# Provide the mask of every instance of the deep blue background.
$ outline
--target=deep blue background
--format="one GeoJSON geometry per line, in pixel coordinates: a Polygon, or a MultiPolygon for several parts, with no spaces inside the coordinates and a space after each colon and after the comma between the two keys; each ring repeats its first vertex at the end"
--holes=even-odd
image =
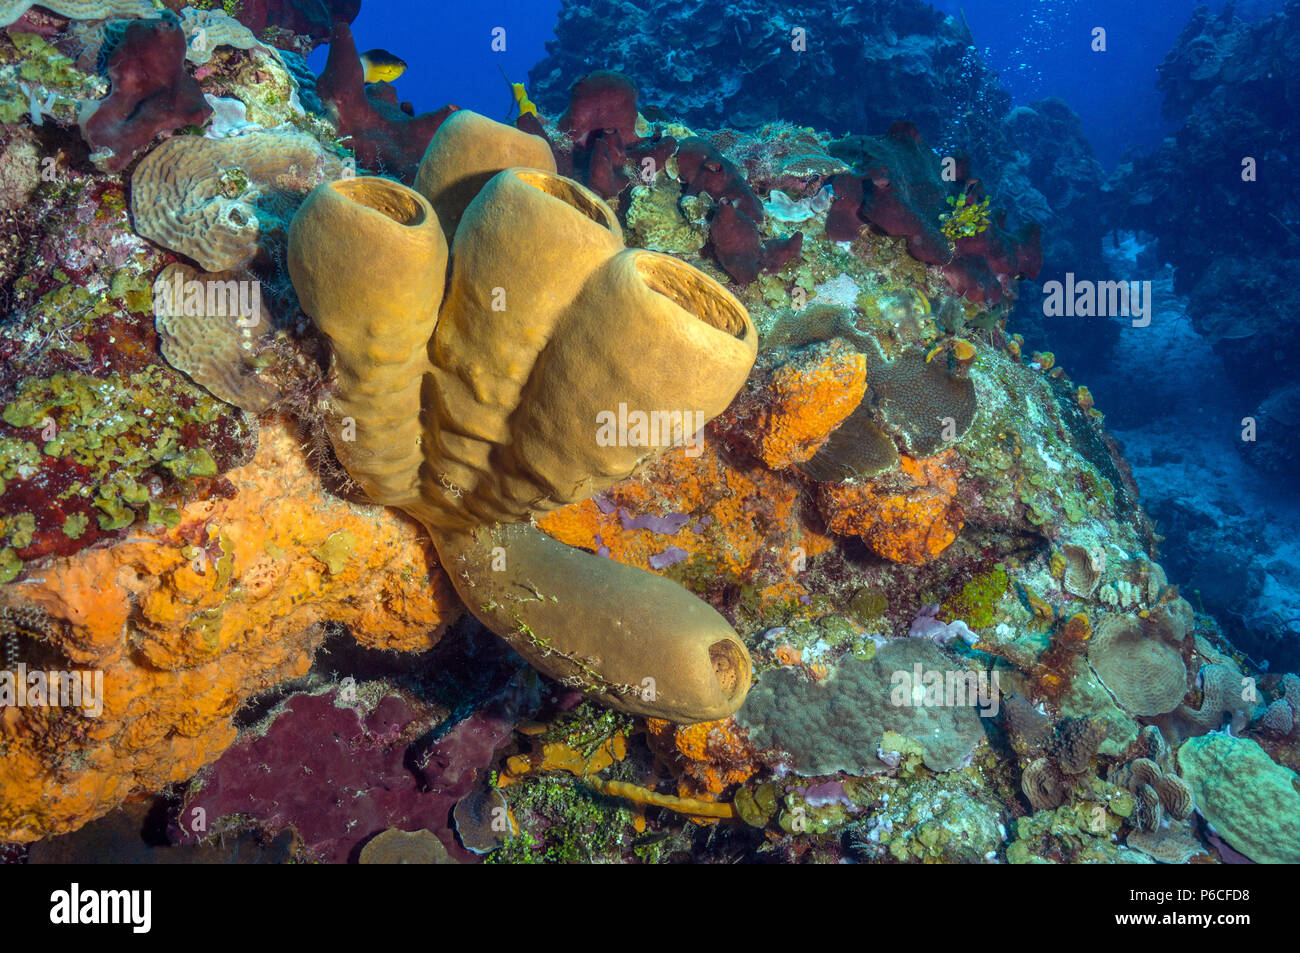
{"type": "MultiPolygon", "coordinates": [[[[1156,69],[1201,0],[930,0],[936,8],[956,16],[963,12],[989,67],[998,71],[1000,79],[1018,105],[1047,95],[1061,97],[1078,113],[1103,165],[1110,168],[1130,146],[1155,147],[1174,127],[1161,119],[1156,69]],[[1106,28],[1107,52],[1097,53],[1091,50],[1093,27],[1106,28]]],[[[1255,19],[1281,7],[1283,0],[1238,0],[1234,10],[1242,19],[1255,19]]],[[[1224,0],[1205,3],[1216,14],[1223,10],[1224,0]]]]}
{"type": "MultiPolygon", "coordinates": [[[[1130,146],[1153,147],[1172,128],[1161,120],[1155,70],[1199,2],[1194,0],[932,0],[937,8],[957,16],[964,10],[978,45],[1018,104],[1045,96],[1061,96],[1078,112],[1102,162],[1110,168],[1130,146]],[[1095,54],[1090,47],[1093,26],[1106,27],[1108,52],[1095,54]]],[[[525,82],[528,69],[545,55],[544,43],[551,38],[560,0],[480,0],[435,4],[422,0],[366,0],[354,28],[358,49],[384,48],[408,61],[409,71],[396,83],[400,95],[422,113],[452,103],[503,119],[512,101],[499,67],[515,82],[525,82]],[[491,51],[491,30],[498,25],[507,29],[507,50],[502,54],[491,51]]],[[[1280,7],[1283,0],[1237,0],[1237,14],[1250,19],[1280,7]]],[[[324,47],[311,57],[317,73],[324,67],[324,47]]],[[[1210,7],[1217,13],[1225,0],[1211,0],[1210,7]]]]}
{"type": "MultiPolygon", "coordinates": [[[[363,0],[362,11],[352,27],[358,50],[383,48],[407,61],[408,71],[395,83],[400,98],[413,104],[417,112],[431,111],[449,103],[477,111],[492,118],[503,119],[513,102],[510,91],[500,72],[503,68],[512,82],[527,82],[527,70],[546,55],[543,43],[552,38],[560,0],[459,0],[445,3],[426,0],[363,0]],[[493,27],[506,29],[506,52],[491,51],[493,27]]],[[[317,74],[323,69],[328,47],[322,47],[309,60],[317,74]]]]}

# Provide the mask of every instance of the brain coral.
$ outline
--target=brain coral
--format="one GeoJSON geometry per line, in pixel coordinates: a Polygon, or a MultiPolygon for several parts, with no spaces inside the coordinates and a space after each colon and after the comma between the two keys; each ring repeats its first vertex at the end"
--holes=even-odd
{"type": "MultiPolygon", "coordinates": [[[[259,355],[265,353],[270,322],[263,317],[256,326],[245,329],[239,326],[241,318],[233,309],[220,308],[215,314],[207,314],[207,297],[196,313],[188,313],[186,308],[176,306],[176,296],[172,294],[173,307],[156,309],[155,321],[162,353],[168,362],[218,398],[250,412],[259,413],[269,408],[278,396],[278,391],[259,374],[259,355]]],[[[155,287],[170,290],[195,281],[225,283],[232,275],[206,275],[178,261],[165,267],[156,280],[155,287]]]]}
{"type": "MultiPolygon", "coordinates": [[[[158,11],[150,0],[41,0],[38,6],[73,20],[103,20],[119,18],[154,17],[158,11]]],[[[32,7],[38,5],[35,0],[0,0],[0,28],[8,26],[18,20],[32,7]]]]}
{"type": "Polygon", "coordinates": [[[1295,772],[1274,763],[1255,741],[1218,733],[1190,739],[1179,748],[1178,759],[1183,778],[1192,788],[1198,809],[1230,845],[1258,863],[1300,863],[1300,793],[1295,772]]]}
{"type": "Polygon", "coordinates": [[[1097,632],[1088,649],[1088,657],[1093,669],[1122,706],[1135,715],[1154,716],[1171,712],[1179,705],[1188,688],[1186,666],[1178,648],[1149,633],[1141,621],[1130,616],[1109,616],[1097,628],[1097,632]]]}
{"type": "Polygon", "coordinates": [[[302,195],[326,180],[342,175],[341,159],[325,153],[316,139],[303,133],[265,130],[217,141],[192,135],[169,139],[143,159],[132,176],[132,214],[137,234],[196,261],[207,272],[236,270],[254,260],[269,224],[289,218],[302,195]]]}
{"type": "Polygon", "coordinates": [[[1201,706],[1196,710],[1185,704],[1178,707],[1177,719],[1187,730],[1186,734],[1201,734],[1222,729],[1227,718],[1233,731],[1239,731],[1249,721],[1249,713],[1254,706],[1249,684],[1235,665],[1222,662],[1202,666],[1196,679],[1202,695],[1201,706]]]}
{"type": "Polygon", "coordinates": [[[948,675],[968,675],[928,639],[902,639],[885,644],[869,662],[847,656],[824,681],[812,682],[790,667],[765,671],[735,717],[756,744],[789,752],[795,771],[810,777],[841,771],[856,774],[883,771],[891,766],[878,756],[885,731],[897,732],[923,745],[925,766],[937,772],[959,768],[968,758],[983,732],[980,717],[971,705],[934,704],[930,695],[919,705],[918,691],[929,691],[929,686],[904,686],[901,692],[908,704],[895,704],[901,672],[910,679],[918,665],[926,678],[937,674],[944,692],[948,675]]]}
{"type": "Polygon", "coordinates": [[[213,51],[222,45],[245,50],[261,45],[250,29],[235,19],[217,10],[199,10],[187,5],[181,12],[181,28],[187,38],[186,59],[193,63],[200,65],[210,61],[213,51]]]}
{"type": "Polygon", "coordinates": [[[220,755],[236,739],[232,716],[250,696],[305,673],[324,632],[316,623],[332,619],[346,624],[360,642],[381,649],[422,650],[437,642],[445,623],[462,611],[444,576],[435,570],[431,546],[409,522],[378,509],[354,507],[324,493],[287,426],[264,429],[255,461],[227,474],[238,493],[231,499],[209,499],[182,508],[178,525],[156,538],[139,537],[51,562],[8,598],[44,612],[46,635],[24,643],[22,657],[103,671],[103,713],[96,719],[67,708],[7,708],[0,722],[0,841],[25,842],[75,829],[112,809],[134,791],[183,780],[220,755]]]}
{"type": "Polygon", "coordinates": [[[902,451],[915,456],[926,456],[936,453],[951,440],[959,439],[973,423],[976,406],[974,386],[966,376],[950,373],[947,361],[939,359],[927,360],[923,349],[913,347],[892,361],[872,362],[867,381],[882,421],[899,437],[902,451]]]}

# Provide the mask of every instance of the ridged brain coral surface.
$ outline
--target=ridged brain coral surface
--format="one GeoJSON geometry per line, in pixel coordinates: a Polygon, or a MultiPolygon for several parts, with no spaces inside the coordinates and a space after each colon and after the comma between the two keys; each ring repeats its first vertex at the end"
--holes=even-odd
{"type": "Polygon", "coordinates": [[[1182,775],[1194,791],[1197,808],[1231,846],[1258,863],[1300,863],[1300,790],[1296,790],[1296,773],[1275,763],[1255,741],[1222,734],[1212,734],[1188,740],[1179,751],[1178,759],[1182,775]]]}
{"type": "Polygon", "coordinates": [[[183,372],[213,395],[228,403],[253,413],[265,412],[279,395],[258,373],[257,360],[267,345],[265,338],[270,321],[259,319],[257,327],[242,328],[240,316],[223,308],[211,315],[206,313],[206,297],[200,314],[188,314],[183,303],[175,300],[174,289],[195,281],[213,281],[220,283],[233,279],[232,275],[207,275],[181,263],[174,263],[164,268],[155,283],[172,294],[172,308],[156,309],[155,322],[162,354],[171,366],[183,372]]]}
{"type": "Polygon", "coordinates": [[[869,662],[851,656],[842,661],[826,679],[813,683],[792,668],[777,668],[762,674],[735,719],[748,730],[756,746],[782,749],[791,755],[794,771],[809,777],[842,771],[859,774],[882,771],[890,767],[876,755],[886,731],[893,731],[920,743],[925,749],[924,762],[933,771],[948,771],[960,767],[983,735],[980,717],[972,706],[939,704],[894,705],[895,673],[913,674],[918,664],[925,673],[945,674],[963,668],[928,640],[900,639],[883,646],[869,662]]]}
{"type": "Polygon", "coordinates": [[[315,139],[305,134],[264,131],[219,141],[196,136],[177,136],[163,143],[142,161],[132,176],[132,213],[136,232],[167,249],[192,258],[207,272],[231,271],[249,263],[256,256],[262,233],[261,219],[290,215],[298,204],[288,196],[304,194],[323,182],[338,178],[343,171],[340,158],[327,154],[315,139]]]}
{"type": "Polygon", "coordinates": [[[0,0],[0,27],[8,26],[20,18],[32,7],[37,5],[59,15],[75,20],[103,20],[117,18],[138,18],[155,16],[159,10],[148,0],[42,0],[39,4],[34,0],[0,0]]]}
{"type": "Polygon", "coordinates": [[[1123,707],[1135,715],[1152,716],[1173,712],[1187,691],[1187,672],[1179,649],[1147,634],[1139,621],[1127,616],[1113,616],[1102,622],[1088,650],[1089,660],[1094,670],[1123,707]]]}
{"type": "Polygon", "coordinates": [[[198,65],[208,63],[215,49],[224,46],[240,49],[251,49],[261,44],[249,29],[237,20],[217,10],[197,10],[192,7],[185,7],[180,26],[187,38],[186,60],[198,65]]]}

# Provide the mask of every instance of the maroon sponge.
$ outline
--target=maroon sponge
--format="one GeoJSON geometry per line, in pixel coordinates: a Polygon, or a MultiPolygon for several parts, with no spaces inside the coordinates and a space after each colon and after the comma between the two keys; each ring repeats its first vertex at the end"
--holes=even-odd
{"type": "Polygon", "coordinates": [[[878,138],[866,171],[871,187],[864,191],[862,216],[888,234],[906,236],[908,252],[917,259],[930,264],[945,265],[952,257],[951,248],[941,229],[940,214],[948,210],[947,199],[949,192],[942,179],[938,157],[924,144],[916,128],[911,123],[899,122],[893,125],[885,136],[878,138]]]}
{"type": "MultiPolygon", "coordinates": [[[[404,697],[385,696],[368,716],[337,704],[337,694],[296,694],[284,702],[284,711],[271,722],[264,735],[245,735],[204,772],[204,784],[190,792],[183,817],[189,818],[200,807],[211,825],[225,817],[242,816],[270,834],[291,826],[307,855],[315,861],[333,863],[355,862],[362,845],[372,836],[393,827],[409,830],[427,829],[439,837],[455,858],[464,862],[473,858],[457,844],[448,820],[455,803],[474,789],[477,777],[494,763],[497,750],[509,742],[519,715],[521,691],[508,689],[498,697],[467,716],[430,745],[424,742],[427,712],[414,710],[404,697]]],[[[202,837],[185,829],[171,834],[180,843],[194,843],[202,837]]]]}
{"type": "Polygon", "coordinates": [[[720,202],[710,224],[710,242],[714,255],[723,269],[740,285],[747,285],[756,279],[760,272],[775,272],[801,253],[803,233],[797,232],[789,238],[775,238],[762,243],[757,223],[747,215],[729,198],[720,202]]]}
{"type": "Polygon", "coordinates": [[[432,137],[444,120],[459,107],[449,105],[435,112],[412,116],[398,106],[395,92],[389,84],[365,84],[363,69],[350,28],[345,21],[336,21],[333,27],[326,66],[317,83],[318,95],[331,111],[342,137],[346,137],[360,165],[368,170],[391,173],[410,185],[432,137]]]}
{"type": "Polygon", "coordinates": [[[1013,291],[1013,282],[1019,277],[1036,278],[1042,265],[1041,230],[1038,225],[1027,225],[1014,234],[1005,229],[1005,213],[999,213],[994,221],[981,234],[955,240],[956,257],[944,269],[945,278],[954,291],[979,304],[996,304],[1013,291]]]}
{"type": "Polygon", "coordinates": [[[572,137],[576,149],[587,149],[594,133],[617,134],[623,144],[630,145],[639,141],[636,131],[638,93],[633,81],[621,73],[603,70],[591,73],[571,86],[568,108],[558,121],[559,128],[572,137]]]}
{"type": "Polygon", "coordinates": [[[592,138],[592,145],[587,156],[586,182],[593,191],[605,198],[611,198],[622,192],[630,184],[630,177],[625,171],[628,155],[621,142],[620,136],[616,133],[592,138]]]}
{"type": "Polygon", "coordinates": [[[726,158],[705,140],[698,137],[691,137],[681,141],[676,152],[679,177],[685,186],[685,194],[692,195],[706,193],[720,203],[724,198],[736,204],[740,211],[755,221],[762,221],[764,214],[761,203],[750,187],[741,169],[726,158]]]}
{"type": "MultiPolygon", "coordinates": [[[[913,124],[896,122],[884,137],[855,137],[853,142],[864,177],[842,174],[831,182],[835,195],[827,221],[827,234],[832,240],[845,241],[855,238],[864,220],[889,235],[905,238],[909,255],[923,262],[940,267],[952,289],[975,303],[996,304],[1013,291],[1016,277],[1036,277],[1042,265],[1041,235],[1037,226],[1028,226],[1013,234],[1005,228],[1005,213],[998,213],[983,233],[951,243],[942,232],[942,216],[951,211],[948,202],[955,185],[944,181],[939,158],[927,147],[913,124]]],[[[980,181],[969,177],[969,159],[957,157],[958,186],[973,203],[984,197],[980,181]]]]}
{"type": "Polygon", "coordinates": [[[842,173],[834,177],[831,181],[833,196],[832,204],[827,214],[826,227],[827,237],[836,242],[851,241],[857,237],[865,223],[859,214],[863,199],[863,179],[850,173],[842,173]]]}
{"type": "Polygon", "coordinates": [[[82,124],[82,135],[94,150],[111,150],[114,155],[102,164],[109,171],[121,171],[160,134],[188,125],[202,125],[212,113],[199,85],[185,70],[186,40],[179,27],[169,20],[142,20],[131,23],[108,61],[107,70],[112,86],[110,94],[82,124]]]}
{"type": "Polygon", "coordinates": [[[238,6],[237,19],[259,37],[267,27],[280,27],[293,33],[323,40],[329,38],[333,22],[341,21],[351,24],[360,12],[361,0],[243,0],[238,6]]]}

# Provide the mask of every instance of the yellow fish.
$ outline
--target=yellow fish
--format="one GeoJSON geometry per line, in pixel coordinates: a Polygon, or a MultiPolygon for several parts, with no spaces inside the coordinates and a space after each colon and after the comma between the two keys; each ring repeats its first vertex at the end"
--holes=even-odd
{"type": "Polygon", "coordinates": [[[536,106],[529,98],[524,84],[520,83],[512,83],[511,87],[515,102],[518,106],[519,116],[530,114],[536,116],[538,115],[536,106]]]}
{"type": "Polygon", "coordinates": [[[360,59],[363,66],[365,83],[393,82],[405,72],[407,65],[405,61],[383,49],[372,49],[360,54],[360,59]]]}
{"type": "Polygon", "coordinates": [[[502,67],[498,63],[498,68],[506,82],[511,88],[514,101],[518,109],[518,116],[530,114],[536,117],[538,113],[535,104],[529,99],[524,83],[512,83],[502,67]]]}

